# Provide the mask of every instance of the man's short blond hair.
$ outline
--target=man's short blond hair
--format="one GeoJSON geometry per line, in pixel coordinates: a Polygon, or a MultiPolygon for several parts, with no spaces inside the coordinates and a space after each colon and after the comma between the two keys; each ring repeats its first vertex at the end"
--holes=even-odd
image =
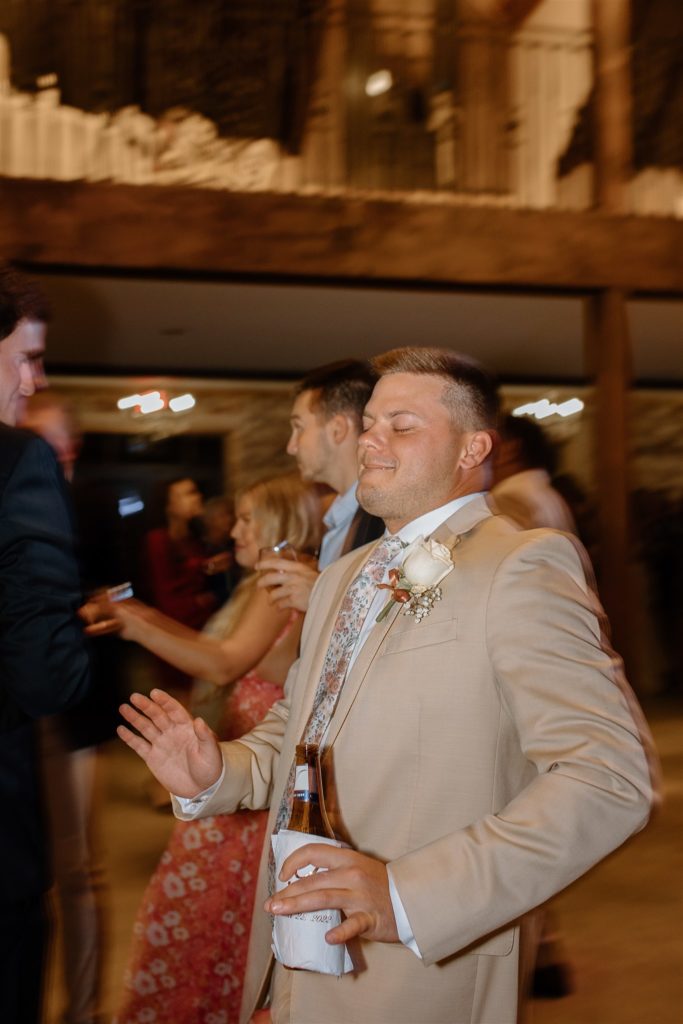
{"type": "Polygon", "coordinates": [[[372,359],[372,366],[379,377],[397,373],[423,374],[443,378],[446,386],[442,401],[451,412],[455,427],[460,430],[496,430],[499,414],[499,403],[497,383],[494,377],[473,359],[449,349],[433,347],[404,347],[391,350],[372,359]]]}

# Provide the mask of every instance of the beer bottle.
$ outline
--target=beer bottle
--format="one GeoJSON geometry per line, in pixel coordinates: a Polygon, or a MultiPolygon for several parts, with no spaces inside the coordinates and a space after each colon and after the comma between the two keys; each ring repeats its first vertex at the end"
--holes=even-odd
{"type": "Polygon", "coordinates": [[[328,820],[325,808],[322,786],[319,746],[317,743],[303,743],[296,746],[295,767],[295,777],[292,808],[287,828],[291,830],[332,839],[336,838],[328,820]]]}

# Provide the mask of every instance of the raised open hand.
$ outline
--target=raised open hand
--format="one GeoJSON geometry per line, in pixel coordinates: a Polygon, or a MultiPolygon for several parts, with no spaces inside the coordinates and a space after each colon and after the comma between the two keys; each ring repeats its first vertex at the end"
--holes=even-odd
{"type": "Polygon", "coordinates": [[[153,689],[149,698],[137,693],[131,694],[130,703],[120,706],[121,714],[136,731],[120,725],[117,730],[119,737],[142,758],[160,783],[175,795],[192,798],[218,780],[222,769],[222,759],[218,742],[213,732],[201,718],[193,718],[179,702],[162,690],[153,689]]]}

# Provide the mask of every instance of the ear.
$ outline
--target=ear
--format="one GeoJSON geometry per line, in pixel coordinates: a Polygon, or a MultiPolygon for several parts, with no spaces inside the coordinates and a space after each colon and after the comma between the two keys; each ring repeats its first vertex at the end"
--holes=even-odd
{"type": "Polygon", "coordinates": [[[480,430],[465,435],[463,447],[460,463],[465,469],[474,469],[482,465],[489,457],[493,449],[494,439],[491,432],[484,430],[480,430]]]}
{"type": "Polygon", "coordinates": [[[337,413],[329,420],[327,424],[329,435],[334,443],[338,445],[342,444],[349,435],[352,428],[349,418],[342,413],[337,413]]]}

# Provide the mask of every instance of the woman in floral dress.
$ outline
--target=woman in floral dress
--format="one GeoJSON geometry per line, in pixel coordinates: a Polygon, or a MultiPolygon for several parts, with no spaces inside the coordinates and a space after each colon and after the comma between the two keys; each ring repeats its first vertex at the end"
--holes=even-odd
{"type": "MultiPolygon", "coordinates": [[[[124,978],[124,996],[115,1024],[232,1024],[238,1020],[258,866],[265,836],[266,812],[243,810],[233,814],[176,823],[171,839],[145,892],[134,927],[130,962],[124,978]]],[[[207,719],[223,740],[241,736],[261,720],[272,703],[281,697],[286,672],[296,656],[301,626],[301,613],[275,609],[251,572],[201,634],[181,627],[138,602],[124,602],[112,610],[126,639],[134,639],[186,671],[194,670],[204,681],[195,687],[195,711],[207,719]]],[[[286,539],[300,551],[315,550],[320,528],[318,498],[295,478],[283,477],[254,486],[239,497],[234,531],[236,560],[247,570],[254,568],[260,548],[286,539]]]]}

